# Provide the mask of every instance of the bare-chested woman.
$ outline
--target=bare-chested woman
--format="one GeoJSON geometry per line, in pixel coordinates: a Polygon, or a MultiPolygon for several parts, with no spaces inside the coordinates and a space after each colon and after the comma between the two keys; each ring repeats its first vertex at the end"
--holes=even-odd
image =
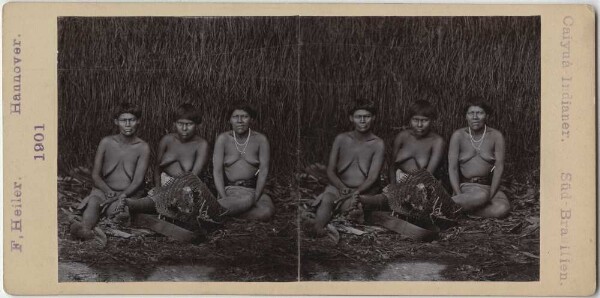
{"type": "MultiPolygon", "coordinates": [[[[390,199],[399,199],[399,196],[389,194],[399,190],[403,192],[412,191],[412,188],[406,189],[402,181],[410,175],[418,175],[415,177],[422,177],[416,173],[420,170],[426,170],[432,175],[440,164],[443,158],[445,143],[442,137],[431,130],[432,122],[436,120],[437,114],[435,107],[428,102],[423,100],[418,100],[409,107],[409,119],[410,129],[401,131],[395,138],[393,145],[392,165],[390,168],[390,185],[384,189],[384,193],[380,195],[366,196],[361,196],[360,200],[364,205],[383,206],[388,206],[390,199]]],[[[422,181],[426,183],[431,182],[422,181]]]]}
{"type": "Polygon", "coordinates": [[[141,115],[141,111],[138,106],[124,102],[117,108],[113,121],[120,133],[105,137],[101,141],[96,152],[92,174],[94,185],[91,192],[76,208],[78,213],[82,215],[81,221],[74,221],[71,225],[71,233],[74,238],[86,240],[92,239],[96,236],[93,231],[101,216],[105,215],[111,218],[117,218],[124,213],[124,206],[130,202],[136,202],[143,192],[144,175],[147,169],[150,151],[148,144],[137,136],[141,115]]]}
{"type": "Polygon", "coordinates": [[[349,111],[349,119],[354,128],[352,131],[341,133],[335,139],[329,157],[327,173],[330,183],[316,201],[314,205],[318,206],[315,219],[307,219],[305,226],[309,233],[319,236],[327,234],[324,228],[328,223],[333,215],[337,200],[344,196],[351,196],[351,198],[343,201],[340,206],[341,211],[349,210],[357,200],[365,205],[381,203],[365,195],[372,195],[379,192],[378,181],[380,172],[384,159],[384,141],[371,131],[376,112],[372,105],[359,103],[349,111]]]}
{"type": "Polygon", "coordinates": [[[271,219],[274,213],[274,206],[270,197],[263,192],[266,182],[269,169],[270,155],[269,143],[265,135],[251,129],[256,113],[252,107],[242,104],[234,106],[228,114],[232,130],[220,134],[215,143],[213,158],[213,170],[215,185],[219,195],[219,204],[228,210],[227,215],[256,220],[267,221],[271,219]]]}
{"type": "Polygon", "coordinates": [[[487,121],[492,112],[491,108],[484,102],[478,99],[473,99],[466,107],[465,111],[468,127],[462,128],[455,131],[450,140],[448,156],[449,162],[449,177],[455,195],[452,199],[464,209],[475,215],[485,217],[503,217],[509,214],[510,204],[505,194],[499,190],[501,179],[504,169],[505,144],[503,135],[496,129],[487,126],[487,121]]]}
{"type": "Polygon", "coordinates": [[[442,137],[431,130],[432,122],[436,120],[437,114],[435,107],[428,102],[423,100],[418,100],[409,107],[410,130],[405,130],[399,133],[396,137],[393,144],[393,163],[390,174],[390,183],[398,183],[406,173],[421,169],[427,169],[432,175],[440,164],[443,158],[445,143],[442,137]]]}
{"type": "MultiPolygon", "coordinates": [[[[165,135],[160,141],[154,175],[155,186],[160,187],[165,186],[171,180],[182,176],[187,173],[191,173],[198,176],[203,169],[207,162],[208,156],[208,142],[197,135],[197,129],[200,124],[202,119],[200,113],[192,104],[185,103],[178,106],[172,118],[175,132],[165,135]]],[[[156,211],[156,205],[153,197],[155,189],[149,192],[150,197],[145,197],[138,200],[130,200],[126,201],[131,213],[152,213],[156,211]]],[[[119,214],[119,216],[125,220],[126,215],[119,214]]]]}
{"type": "Polygon", "coordinates": [[[197,134],[197,127],[201,122],[201,114],[190,104],[186,103],[179,106],[174,114],[174,123],[175,133],[168,134],[162,138],[159,144],[157,163],[154,175],[154,181],[156,186],[162,186],[174,177],[180,176],[185,173],[192,173],[198,177],[208,161],[208,142],[197,134]]]}

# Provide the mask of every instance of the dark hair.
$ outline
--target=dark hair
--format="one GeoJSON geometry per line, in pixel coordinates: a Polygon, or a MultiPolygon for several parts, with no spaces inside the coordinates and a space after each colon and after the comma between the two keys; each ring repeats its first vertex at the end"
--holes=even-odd
{"type": "Polygon", "coordinates": [[[483,109],[487,115],[492,115],[493,111],[493,110],[490,105],[481,98],[479,97],[470,97],[467,101],[467,103],[464,108],[463,113],[465,114],[467,113],[469,108],[472,107],[479,107],[483,109]]]}
{"type": "Polygon", "coordinates": [[[433,106],[430,102],[423,100],[418,100],[411,104],[408,111],[408,117],[411,118],[418,115],[422,116],[427,117],[433,120],[437,119],[438,114],[436,109],[434,105],[433,106]]]}
{"type": "Polygon", "coordinates": [[[180,105],[179,105],[176,110],[173,116],[173,121],[176,121],[180,119],[185,119],[193,121],[195,124],[199,124],[202,122],[202,118],[200,113],[192,104],[188,103],[184,103],[180,105]]]}
{"type": "Polygon", "coordinates": [[[137,119],[141,118],[141,110],[138,105],[128,102],[121,102],[119,106],[115,108],[113,115],[114,115],[114,119],[118,119],[120,115],[127,113],[134,115],[137,119]]]}
{"type": "Polygon", "coordinates": [[[373,115],[377,114],[376,113],[376,109],[375,106],[372,102],[368,101],[360,100],[361,101],[356,101],[352,107],[348,111],[348,115],[352,116],[357,110],[365,110],[369,112],[373,115]]]}
{"type": "Polygon", "coordinates": [[[231,105],[230,104],[230,109],[228,111],[226,116],[227,118],[231,117],[231,116],[235,110],[242,110],[249,114],[249,115],[252,119],[256,119],[257,113],[255,109],[248,104],[246,103],[235,103],[231,105]]]}

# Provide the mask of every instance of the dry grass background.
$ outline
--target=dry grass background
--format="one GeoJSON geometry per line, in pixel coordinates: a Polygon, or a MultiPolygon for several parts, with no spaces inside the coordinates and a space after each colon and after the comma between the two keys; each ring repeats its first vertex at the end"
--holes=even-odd
{"type": "Polygon", "coordinates": [[[508,173],[539,171],[540,108],[540,17],[405,17],[323,18],[305,17],[145,18],[68,18],[58,20],[59,136],[59,168],[64,170],[76,166],[90,166],[97,145],[102,137],[115,132],[111,119],[111,109],[123,99],[141,104],[144,108],[140,136],[154,148],[171,126],[170,112],[181,102],[193,102],[200,106],[205,119],[199,133],[213,145],[216,134],[229,129],[224,113],[229,102],[246,100],[255,105],[259,112],[256,129],[265,133],[270,139],[273,154],[272,171],[277,175],[290,173],[290,165],[325,162],[335,134],[350,128],[345,112],[355,99],[370,99],[379,107],[375,131],[390,147],[394,136],[407,121],[407,108],[413,100],[424,99],[437,104],[440,116],[434,127],[447,141],[453,130],[466,125],[462,111],[465,97],[470,94],[481,95],[497,110],[489,124],[503,132],[507,142],[508,173]]]}
{"type": "Polygon", "coordinates": [[[192,102],[199,106],[204,117],[199,133],[212,144],[219,133],[230,129],[225,113],[230,103],[238,101],[248,101],[256,107],[259,114],[255,128],[269,137],[273,151],[273,160],[283,161],[295,152],[297,136],[295,129],[297,110],[287,104],[296,102],[297,90],[297,72],[296,19],[280,18],[59,18],[59,165],[63,169],[84,165],[91,166],[96,147],[102,137],[116,132],[111,120],[113,107],[123,100],[135,102],[144,107],[140,135],[155,150],[161,137],[171,129],[173,120],[170,115],[176,106],[184,102],[192,102]]]}
{"type": "Polygon", "coordinates": [[[508,173],[536,171],[539,167],[540,121],[540,19],[536,17],[408,17],[336,18],[301,18],[301,62],[300,71],[302,107],[301,111],[302,127],[301,141],[304,146],[302,160],[312,161],[325,160],[334,137],[339,132],[351,129],[347,116],[347,110],[357,98],[373,101],[378,107],[378,116],[374,128],[375,133],[385,140],[389,154],[394,137],[404,125],[408,125],[407,111],[410,103],[422,98],[438,106],[439,118],[434,128],[447,142],[453,131],[466,125],[463,109],[467,95],[479,95],[486,99],[496,111],[488,124],[504,133],[507,145],[508,173]]]}

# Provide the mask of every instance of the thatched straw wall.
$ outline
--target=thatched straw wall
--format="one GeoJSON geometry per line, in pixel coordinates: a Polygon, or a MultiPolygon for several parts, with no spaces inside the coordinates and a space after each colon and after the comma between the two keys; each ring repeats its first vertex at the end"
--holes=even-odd
{"type": "Polygon", "coordinates": [[[219,133],[229,129],[228,119],[225,114],[231,102],[247,101],[255,105],[259,113],[255,129],[266,134],[270,139],[274,160],[283,161],[292,159],[289,154],[296,154],[297,135],[296,131],[297,111],[293,106],[297,97],[297,22],[294,18],[59,18],[59,164],[64,168],[91,164],[98,143],[102,137],[115,132],[111,118],[112,108],[124,99],[143,106],[143,112],[140,136],[156,150],[159,139],[172,127],[171,111],[181,102],[195,102],[205,116],[199,133],[212,144],[219,133]]]}
{"type": "Polygon", "coordinates": [[[374,131],[390,145],[400,127],[407,124],[406,111],[412,100],[425,99],[438,105],[440,117],[434,127],[447,141],[453,130],[466,125],[462,111],[465,97],[472,94],[484,96],[497,111],[489,124],[504,132],[507,142],[509,171],[539,170],[540,109],[540,17],[378,17],[364,18],[233,17],[229,18],[62,18],[58,20],[59,112],[59,164],[62,169],[74,166],[90,166],[97,145],[102,136],[115,132],[111,120],[111,108],[124,99],[144,105],[143,122],[140,134],[154,148],[171,126],[170,111],[181,102],[196,102],[205,116],[200,134],[213,144],[215,135],[229,128],[224,113],[229,102],[247,100],[259,109],[257,128],[270,138],[273,154],[273,172],[288,173],[293,165],[325,161],[335,134],[350,128],[345,112],[353,100],[359,98],[372,100],[380,107],[374,131]]]}
{"type": "Polygon", "coordinates": [[[300,59],[302,143],[305,149],[300,159],[308,161],[325,160],[335,134],[351,128],[346,112],[355,99],[372,100],[378,107],[378,117],[375,124],[375,133],[386,141],[389,156],[394,137],[404,125],[408,125],[407,110],[412,101],[423,99],[436,104],[440,116],[434,129],[448,141],[453,131],[466,125],[463,109],[466,96],[477,95],[484,97],[496,111],[488,124],[505,133],[509,171],[527,171],[539,169],[540,119],[540,19],[536,17],[408,17],[337,18],[301,18],[300,59]]]}

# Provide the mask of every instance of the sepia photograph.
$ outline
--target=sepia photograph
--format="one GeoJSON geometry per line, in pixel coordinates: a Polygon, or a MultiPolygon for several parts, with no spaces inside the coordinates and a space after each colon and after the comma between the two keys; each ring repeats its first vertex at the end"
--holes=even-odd
{"type": "Polygon", "coordinates": [[[299,172],[300,207],[302,216],[301,257],[301,280],[318,281],[330,280],[345,281],[387,280],[532,281],[539,280],[540,150],[540,17],[501,17],[305,17],[300,19],[300,139],[302,147],[299,172]]]}
{"type": "Polygon", "coordinates": [[[11,295],[226,295],[391,296],[396,295],[587,296],[596,292],[597,267],[596,70],[596,7],[582,4],[511,5],[352,3],[14,3],[3,6],[3,103],[4,291],[11,295]]]}
{"type": "Polygon", "coordinates": [[[540,17],[300,17],[300,133],[301,151],[298,175],[302,224],[300,278],[309,281],[429,280],[476,281],[539,281],[540,135],[540,17]]]}
{"type": "Polygon", "coordinates": [[[297,201],[294,196],[294,171],[298,156],[297,111],[297,18],[289,17],[156,17],[108,18],[65,17],[58,19],[58,191],[59,281],[297,281],[297,201]]]}
{"type": "Polygon", "coordinates": [[[357,17],[262,16],[258,17],[61,17],[57,18],[58,150],[57,162],[58,282],[195,281],[277,282],[302,281],[538,281],[540,277],[540,225],[541,25],[539,16],[357,17]]]}

